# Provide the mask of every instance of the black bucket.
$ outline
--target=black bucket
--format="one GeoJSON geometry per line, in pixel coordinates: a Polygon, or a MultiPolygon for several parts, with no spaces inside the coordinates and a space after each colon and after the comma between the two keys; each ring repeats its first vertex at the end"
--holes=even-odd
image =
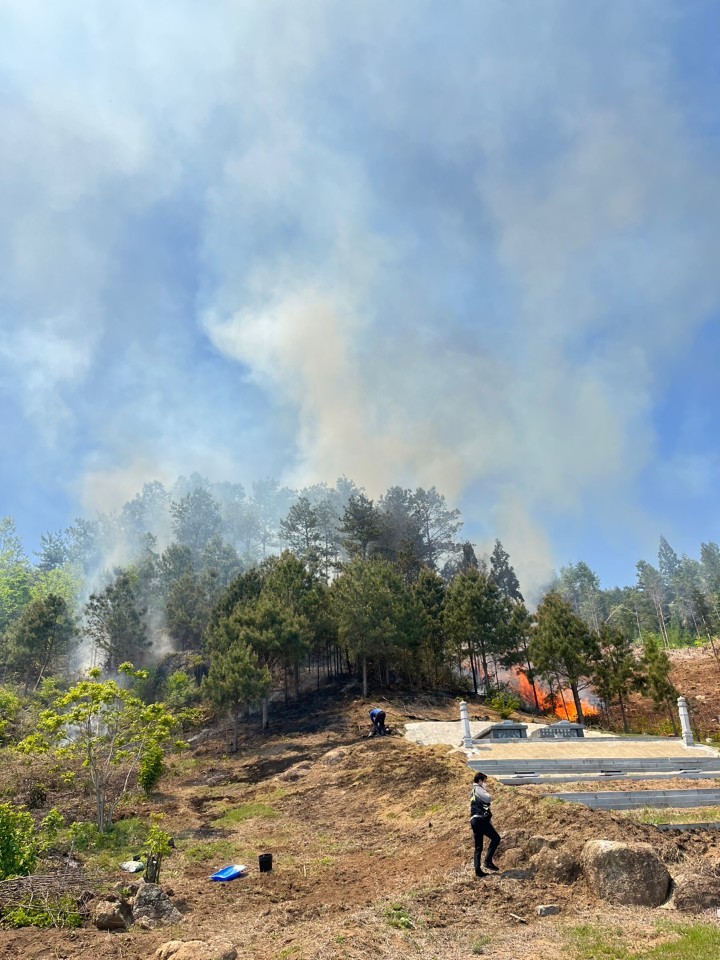
{"type": "Polygon", "coordinates": [[[264,853],[259,856],[259,870],[261,873],[266,872],[272,872],[272,854],[268,853],[264,853]]]}

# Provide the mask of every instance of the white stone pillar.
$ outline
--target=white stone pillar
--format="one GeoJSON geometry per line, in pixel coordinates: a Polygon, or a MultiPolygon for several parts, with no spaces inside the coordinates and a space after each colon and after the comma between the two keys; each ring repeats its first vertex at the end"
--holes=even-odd
{"type": "Polygon", "coordinates": [[[687,702],[685,698],[681,696],[677,701],[682,732],[682,738],[686,746],[690,746],[694,745],[693,735],[691,730],[689,714],[687,702]]]}
{"type": "Polygon", "coordinates": [[[470,748],[473,746],[468,713],[468,704],[464,701],[460,701],[460,717],[462,730],[463,746],[466,748],[470,748]]]}

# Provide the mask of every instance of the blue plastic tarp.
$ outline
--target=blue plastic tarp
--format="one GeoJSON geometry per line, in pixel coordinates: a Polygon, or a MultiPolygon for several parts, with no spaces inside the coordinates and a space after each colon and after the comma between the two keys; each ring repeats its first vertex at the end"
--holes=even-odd
{"type": "Polygon", "coordinates": [[[211,880],[216,881],[225,882],[233,880],[243,875],[248,868],[244,865],[233,864],[225,867],[217,871],[209,877],[211,880]]]}

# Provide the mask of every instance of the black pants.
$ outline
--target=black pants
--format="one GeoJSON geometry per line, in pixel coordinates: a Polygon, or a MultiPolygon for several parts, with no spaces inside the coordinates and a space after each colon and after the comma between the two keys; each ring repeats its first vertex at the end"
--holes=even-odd
{"type": "Polygon", "coordinates": [[[385,724],[385,711],[380,711],[372,720],[372,724],[373,728],[371,732],[371,736],[380,735],[386,735],[387,731],[385,724]]]}
{"type": "Polygon", "coordinates": [[[485,862],[492,862],[494,854],[500,842],[501,838],[493,826],[491,822],[490,818],[475,818],[471,820],[471,826],[473,831],[475,848],[474,851],[474,869],[477,874],[481,869],[484,836],[488,838],[489,844],[485,860],[485,862]]]}

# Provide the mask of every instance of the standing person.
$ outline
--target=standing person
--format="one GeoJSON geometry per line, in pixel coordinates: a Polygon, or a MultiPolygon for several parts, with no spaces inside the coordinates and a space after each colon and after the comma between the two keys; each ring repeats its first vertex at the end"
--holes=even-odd
{"type": "Polygon", "coordinates": [[[501,838],[491,823],[491,796],[485,788],[487,777],[483,772],[477,772],[474,778],[470,801],[470,823],[474,836],[474,869],[476,877],[482,877],[487,875],[481,868],[484,837],[488,838],[489,844],[483,865],[486,870],[495,871],[499,869],[493,861],[493,856],[500,842],[501,838]]]}
{"type": "Polygon", "coordinates": [[[379,708],[374,708],[369,711],[369,715],[372,723],[372,730],[368,737],[373,737],[377,735],[383,736],[387,734],[387,729],[385,725],[386,712],[379,708]]]}

